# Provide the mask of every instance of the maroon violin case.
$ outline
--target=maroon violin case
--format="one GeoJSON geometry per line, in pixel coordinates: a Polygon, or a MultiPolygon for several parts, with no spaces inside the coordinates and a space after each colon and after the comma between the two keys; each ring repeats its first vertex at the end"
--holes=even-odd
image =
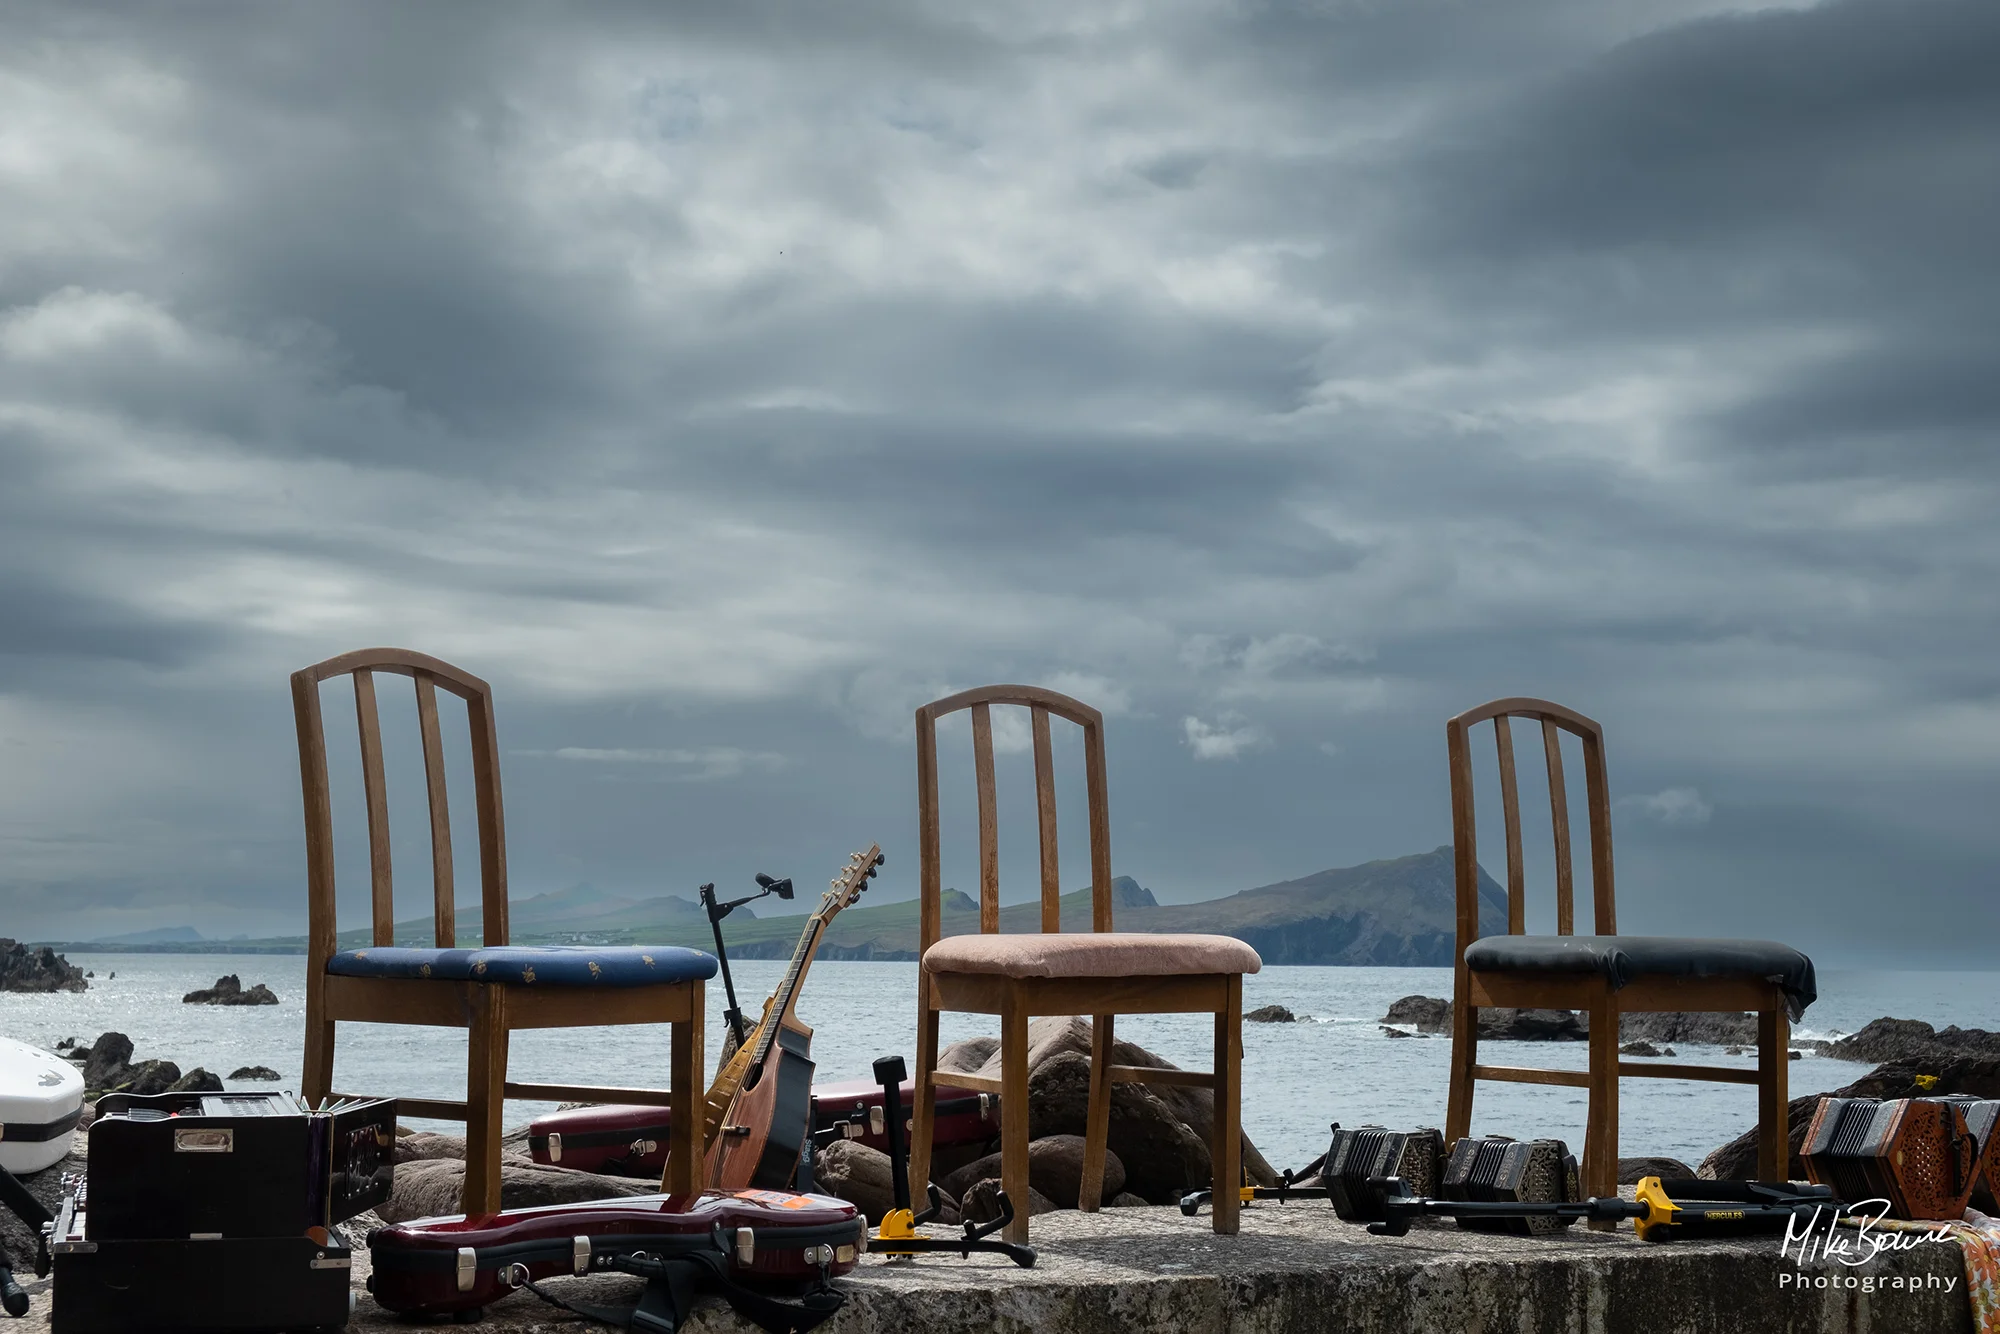
{"type": "MultiPolygon", "coordinates": [[[[867,1225],[853,1205],[832,1197],[783,1191],[747,1190],[731,1193],[709,1190],[692,1199],[652,1195],[514,1210],[488,1216],[445,1216],[380,1227],[367,1236],[373,1268],[367,1286],[380,1306],[400,1314],[431,1317],[473,1312],[523,1286],[537,1289],[542,1280],[564,1275],[622,1271],[658,1279],[679,1265],[698,1280],[696,1287],[720,1292],[753,1320],[763,1323],[738,1297],[773,1306],[772,1293],[805,1293],[808,1308],[838,1307],[827,1281],[852,1271],[866,1247],[867,1225]]],[[[805,1329],[793,1304],[784,1303],[784,1320],[805,1329]]]]}
{"type": "MultiPolygon", "coordinates": [[[[596,1173],[658,1178],[664,1170],[671,1116],[669,1108],[654,1105],[609,1105],[574,1108],[548,1114],[529,1122],[529,1155],[537,1162],[596,1173]]],[[[887,1140],[880,1116],[885,1092],[880,1084],[861,1080],[814,1085],[814,1131],[828,1130],[843,1120],[863,1127],[860,1142],[886,1152],[887,1140]]],[[[998,1098],[956,1087],[939,1087],[933,1143],[936,1148],[997,1142],[1000,1127],[998,1098]]],[[[903,1107],[912,1106],[915,1084],[907,1079],[902,1085],[903,1107]]]]}

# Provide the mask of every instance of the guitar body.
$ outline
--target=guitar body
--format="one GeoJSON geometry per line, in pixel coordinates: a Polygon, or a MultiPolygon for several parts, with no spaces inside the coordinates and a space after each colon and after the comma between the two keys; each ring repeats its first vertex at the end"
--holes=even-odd
{"type": "Polygon", "coordinates": [[[709,1187],[727,1191],[755,1189],[783,1190],[790,1185],[813,1127],[811,1030],[796,1017],[793,1008],[828,921],[856,900],[884,858],[873,844],[865,853],[854,853],[806,923],[787,972],[765,1006],[763,1019],[728,1060],[710,1089],[704,1110],[704,1171],[709,1187]]]}
{"type": "Polygon", "coordinates": [[[790,1186],[811,1128],[812,1084],[816,1065],[810,1057],[811,1031],[797,1025],[782,1025],[755,1083],[740,1090],[722,1127],[709,1145],[706,1163],[709,1187],[722,1190],[766,1189],[783,1190],[790,1186]]]}

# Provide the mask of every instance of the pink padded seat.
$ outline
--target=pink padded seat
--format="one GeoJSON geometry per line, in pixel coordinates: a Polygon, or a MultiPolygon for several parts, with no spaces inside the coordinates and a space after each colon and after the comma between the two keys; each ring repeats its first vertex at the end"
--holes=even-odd
{"type": "Polygon", "coordinates": [[[934,972],[986,974],[1015,978],[1171,976],[1258,973],[1261,969],[1260,955],[1246,943],[1230,937],[1204,934],[1081,933],[962,935],[941,939],[923,954],[923,966],[934,972]]]}

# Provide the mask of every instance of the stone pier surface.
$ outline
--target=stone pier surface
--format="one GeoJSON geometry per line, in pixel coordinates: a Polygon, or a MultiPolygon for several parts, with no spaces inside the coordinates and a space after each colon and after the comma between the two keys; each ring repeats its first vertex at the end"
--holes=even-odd
{"type": "MultiPolygon", "coordinates": [[[[1306,1334],[1311,1330],[1363,1334],[1679,1334],[1784,1332],[1802,1334],[1959,1334],[1972,1330],[1961,1253],[1950,1242],[1880,1255],[1859,1268],[1780,1257],[1777,1237],[1645,1244],[1628,1232],[1593,1234],[1579,1228],[1541,1239],[1467,1233],[1449,1225],[1420,1227],[1404,1238],[1377,1238],[1336,1220],[1321,1200],[1246,1207],[1240,1236],[1225,1239],[1173,1208],[1120,1208],[1089,1216],[1067,1211],[1034,1219],[1038,1265],[1022,1271],[998,1256],[931,1256],[892,1263],[872,1254],[844,1284],[851,1299],[824,1334],[914,1334],[917,1330],[1049,1334],[1152,1331],[1162,1334],[1306,1334]],[[1797,1286],[1798,1278],[1874,1279],[1877,1288],[1797,1286]],[[1914,1291],[1884,1287],[1883,1279],[1921,1283],[1914,1291]]],[[[522,1291],[492,1305],[478,1324],[435,1328],[528,1332],[591,1329],[522,1291]]],[[[618,1276],[553,1279],[551,1289],[592,1305],[630,1302],[639,1282],[618,1276]]],[[[753,1334],[755,1327],[711,1301],[685,1327],[689,1334],[753,1334]]],[[[362,1290],[352,1330],[375,1332],[423,1328],[382,1312],[362,1290]]],[[[33,1284],[35,1312],[12,1327],[26,1334],[46,1329],[48,1293],[46,1282],[33,1284]]],[[[357,1290],[368,1273],[365,1254],[356,1255],[357,1290]]]]}

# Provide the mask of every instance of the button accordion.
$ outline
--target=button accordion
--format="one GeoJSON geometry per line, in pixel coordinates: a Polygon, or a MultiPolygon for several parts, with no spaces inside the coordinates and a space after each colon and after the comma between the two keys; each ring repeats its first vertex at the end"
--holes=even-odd
{"type": "MultiPolygon", "coordinates": [[[[1456,1141],[1445,1164],[1439,1194],[1448,1200],[1524,1203],[1563,1203],[1581,1200],[1577,1162],[1563,1141],[1555,1139],[1515,1140],[1501,1135],[1477,1138],[1467,1137],[1456,1141]]],[[[1540,1215],[1508,1218],[1458,1218],[1459,1227],[1477,1231],[1508,1232],[1523,1235],[1545,1235],[1570,1226],[1575,1218],[1540,1215]]]]}
{"type": "Polygon", "coordinates": [[[1407,1194],[1426,1196],[1436,1193],[1444,1152],[1441,1132],[1433,1128],[1399,1133],[1376,1125],[1344,1129],[1336,1123],[1332,1128],[1332,1141],[1320,1171],[1320,1179],[1339,1218],[1348,1222],[1375,1222],[1386,1218],[1385,1190],[1388,1179],[1400,1178],[1407,1194]]]}
{"type": "MultiPolygon", "coordinates": [[[[1982,1159],[1981,1142],[1968,1123],[1966,1100],[1933,1096],[1888,1100],[1830,1097],[1820,1099],[1800,1153],[1810,1181],[1831,1187],[1836,1197],[1851,1206],[1884,1199],[1892,1216],[1908,1220],[1959,1219],[1975,1189],[1982,1159]]],[[[1989,1148],[1992,1116],[1981,1114],[1989,1129],[1989,1148]]]]}

